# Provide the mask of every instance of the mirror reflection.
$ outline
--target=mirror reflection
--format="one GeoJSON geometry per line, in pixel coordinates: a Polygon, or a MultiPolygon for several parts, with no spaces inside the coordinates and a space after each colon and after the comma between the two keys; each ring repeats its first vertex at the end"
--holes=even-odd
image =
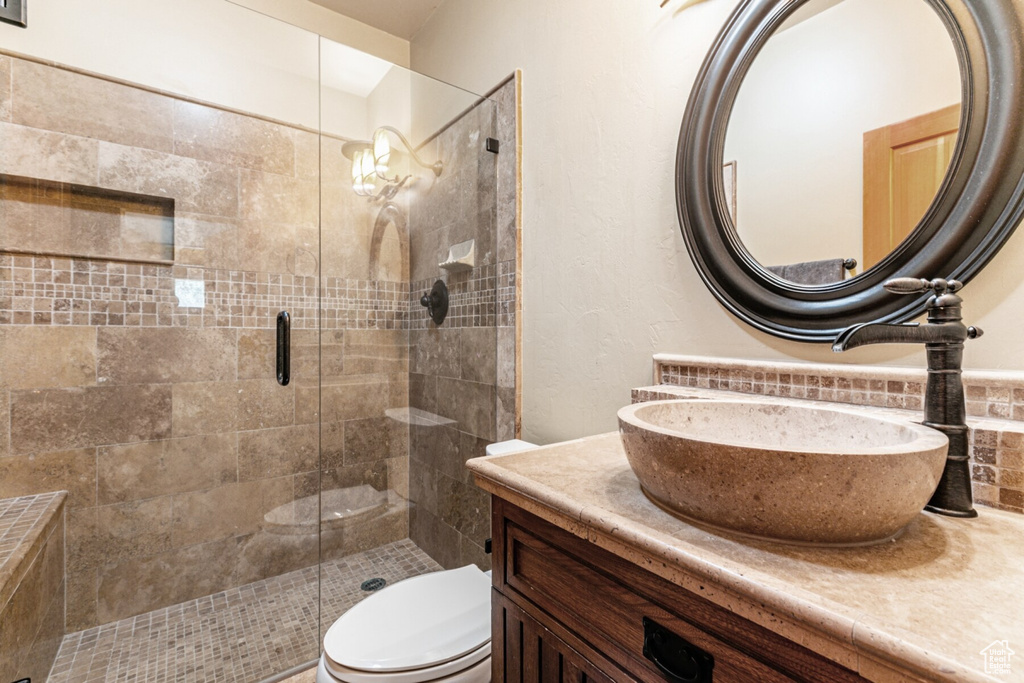
{"type": "Polygon", "coordinates": [[[961,100],[961,82],[957,56],[945,26],[926,0],[811,0],[788,19],[767,42],[742,83],[726,132],[723,175],[729,209],[739,237],[753,258],[780,277],[799,284],[823,285],[851,277],[877,264],[913,231],[928,210],[945,177],[956,142],[961,100]]]}

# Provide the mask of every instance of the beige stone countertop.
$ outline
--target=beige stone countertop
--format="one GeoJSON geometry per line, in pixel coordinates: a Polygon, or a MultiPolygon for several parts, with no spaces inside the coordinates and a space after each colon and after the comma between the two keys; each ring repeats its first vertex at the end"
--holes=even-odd
{"type": "Polygon", "coordinates": [[[633,563],[839,663],[873,681],[1024,681],[1024,516],[981,507],[979,519],[960,520],[922,512],[898,540],[874,547],[837,549],[810,548],[741,539],[695,527],[664,512],[647,499],[628,464],[617,432],[516,453],[475,459],[467,462],[481,487],[633,563]],[[986,675],[982,649],[1004,639],[1018,653],[1009,675],[986,675]]]}

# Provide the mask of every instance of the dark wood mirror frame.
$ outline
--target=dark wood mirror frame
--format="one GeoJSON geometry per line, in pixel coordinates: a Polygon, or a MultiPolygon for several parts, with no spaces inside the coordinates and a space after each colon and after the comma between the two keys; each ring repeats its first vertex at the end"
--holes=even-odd
{"type": "Polygon", "coordinates": [[[694,85],[681,127],[676,166],[676,189],[679,218],[688,251],[704,282],[725,307],[753,327],[780,337],[807,342],[830,342],[849,325],[871,321],[900,322],[923,313],[928,295],[912,298],[885,292],[883,282],[896,277],[954,278],[966,283],[990,261],[1024,217],[1024,22],[1024,5],[1014,0],[927,0],[948,29],[959,59],[962,82],[961,130],[948,173],[936,199],[914,232],[880,263],[852,279],[823,286],[805,286],[782,280],[759,264],[743,246],[730,219],[722,174],[726,128],[743,78],[772,33],[807,0],[742,0],[713,44],[694,85]]]}

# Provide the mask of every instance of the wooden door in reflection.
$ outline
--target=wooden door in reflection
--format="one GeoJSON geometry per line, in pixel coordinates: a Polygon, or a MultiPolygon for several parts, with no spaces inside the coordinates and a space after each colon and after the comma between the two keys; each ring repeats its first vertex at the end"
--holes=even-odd
{"type": "Polygon", "coordinates": [[[946,175],[956,142],[960,118],[960,105],[956,104],[912,119],[873,130],[864,134],[864,271],[878,263],[904,240],[918,225],[932,203],[946,175]]]}

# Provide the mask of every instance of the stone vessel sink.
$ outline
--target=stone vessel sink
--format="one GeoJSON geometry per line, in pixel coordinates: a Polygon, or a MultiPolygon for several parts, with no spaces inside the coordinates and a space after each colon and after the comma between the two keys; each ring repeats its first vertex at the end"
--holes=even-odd
{"type": "Polygon", "coordinates": [[[618,411],[620,432],[629,463],[647,496],[665,510],[683,519],[762,539],[814,545],[865,545],[893,538],[923,509],[938,485],[944,466],[949,441],[943,433],[909,421],[879,416],[854,409],[749,400],[684,400],[635,403],[618,411]]]}

